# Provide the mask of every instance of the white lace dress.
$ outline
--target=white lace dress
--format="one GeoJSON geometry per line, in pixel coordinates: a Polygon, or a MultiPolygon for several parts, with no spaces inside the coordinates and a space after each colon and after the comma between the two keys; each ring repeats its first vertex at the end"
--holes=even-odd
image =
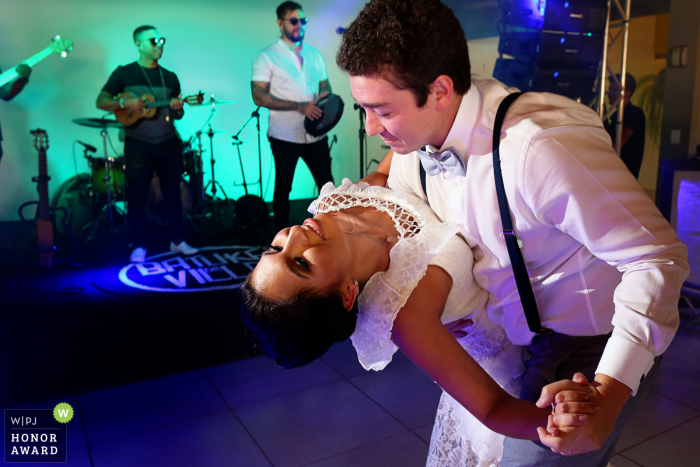
{"type": "MultiPolygon", "coordinates": [[[[510,394],[517,395],[523,370],[520,355],[520,348],[512,345],[501,328],[491,323],[486,314],[487,293],[476,284],[472,276],[473,261],[471,249],[457,234],[459,229],[454,225],[441,223],[425,201],[412,195],[362,183],[355,184],[345,178],[339,188],[330,183],[323,187],[318,198],[308,209],[312,214],[337,211],[357,206],[373,207],[390,215],[400,237],[399,242],[390,250],[390,266],[388,270],[376,274],[370,278],[359,297],[359,311],[357,327],[351,338],[364,369],[379,371],[389,363],[397,348],[391,339],[393,321],[430,265],[440,266],[452,276],[453,284],[441,319],[444,324],[467,316],[475,323],[467,330],[467,336],[458,340],[471,356],[510,394]]],[[[443,392],[438,407],[430,445],[427,466],[472,467],[499,466],[503,451],[503,436],[493,432],[482,424],[448,394],[443,392]]]]}

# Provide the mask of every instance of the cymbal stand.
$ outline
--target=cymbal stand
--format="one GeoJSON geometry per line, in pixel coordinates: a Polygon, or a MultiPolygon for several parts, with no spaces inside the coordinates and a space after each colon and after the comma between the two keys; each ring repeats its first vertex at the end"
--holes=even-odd
{"type": "Polygon", "coordinates": [[[190,173],[190,186],[195,185],[198,189],[198,203],[192,212],[196,215],[202,215],[206,211],[205,188],[203,181],[204,174],[203,171],[203,160],[202,135],[202,131],[200,129],[194,134],[197,141],[197,149],[195,150],[196,156],[194,162],[194,173],[190,173]],[[196,178],[196,183],[192,180],[196,178]]]}
{"type": "Polygon", "coordinates": [[[213,138],[216,133],[212,130],[211,124],[209,124],[209,130],[205,133],[209,136],[210,142],[210,154],[211,174],[211,178],[204,189],[204,193],[211,185],[211,191],[212,197],[215,197],[217,190],[217,185],[223,194],[227,202],[229,199],[225,192],[221,183],[217,182],[215,178],[215,162],[213,144],[213,138]]]}
{"type": "Polygon", "coordinates": [[[107,203],[100,212],[97,219],[93,223],[90,229],[90,232],[85,242],[90,242],[102,222],[109,220],[109,230],[114,232],[114,211],[123,216],[124,213],[120,211],[118,207],[113,204],[111,188],[111,177],[110,173],[112,169],[108,156],[107,145],[107,127],[106,125],[102,127],[101,136],[103,140],[104,156],[104,161],[105,175],[102,181],[106,184],[107,192],[107,203]]]}

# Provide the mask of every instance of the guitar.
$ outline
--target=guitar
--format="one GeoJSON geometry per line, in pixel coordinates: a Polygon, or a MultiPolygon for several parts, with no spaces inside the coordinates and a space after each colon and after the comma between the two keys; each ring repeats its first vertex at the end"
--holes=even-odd
{"type": "Polygon", "coordinates": [[[37,187],[39,195],[39,199],[36,217],[36,226],[41,266],[51,268],[53,264],[53,251],[54,247],[53,238],[53,229],[50,217],[48,182],[50,178],[47,173],[47,159],[46,152],[48,148],[48,136],[45,130],[37,129],[30,132],[33,136],[34,140],[34,147],[38,152],[39,172],[39,176],[32,179],[37,183],[37,187]]]}
{"type": "MultiPolygon", "coordinates": [[[[23,61],[22,63],[31,67],[35,65],[42,60],[54,53],[61,54],[62,57],[65,57],[69,51],[73,50],[73,42],[67,39],[61,39],[58,35],[53,39],[52,39],[47,47],[30,58],[23,61]]],[[[17,66],[16,66],[0,74],[0,87],[13,80],[19,76],[16,70],[17,66]]]]}
{"type": "MultiPolygon", "coordinates": [[[[114,112],[117,121],[123,125],[128,126],[132,125],[142,118],[150,118],[154,116],[157,108],[170,106],[170,99],[156,101],[152,95],[145,94],[138,97],[145,101],[145,106],[143,112],[134,111],[130,109],[119,109],[114,112]]],[[[182,100],[190,106],[195,106],[200,105],[203,101],[204,93],[200,91],[198,94],[187,96],[182,100]]],[[[137,97],[131,93],[125,92],[116,96],[117,101],[122,98],[128,99],[137,97]]]]}

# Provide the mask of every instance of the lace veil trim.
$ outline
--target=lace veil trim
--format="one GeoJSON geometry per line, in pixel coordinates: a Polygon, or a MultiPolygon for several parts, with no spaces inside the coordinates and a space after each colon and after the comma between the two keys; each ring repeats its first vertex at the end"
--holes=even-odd
{"type": "Polygon", "coordinates": [[[403,194],[384,187],[372,186],[364,182],[353,183],[349,178],[344,178],[341,184],[336,188],[331,181],[323,186],[317,199],[312,202],[307,211],[313,214],[335,212],[357,206],[368,207],[373,207],[390,215],[400,238],[408,238],[414,236],[427,224],[413,205],[416,201],[410,200],[407,194],[403,194]]]}

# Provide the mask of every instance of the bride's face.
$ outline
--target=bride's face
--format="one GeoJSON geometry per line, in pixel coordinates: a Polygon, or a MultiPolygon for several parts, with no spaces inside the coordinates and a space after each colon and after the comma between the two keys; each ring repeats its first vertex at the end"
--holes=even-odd
{"type": "Polygon", "coordinates": [[[302,225],[284,229],[277,234],[271,244],[271,248],[263,254],[251,277],[251,284],[271,299],[284,300],[305,292],[322,294],[337,286],[342,292],[356,280],[363,281],[370,277],[381,264],[380,257],[386,256],[388,262],[388,251],[386,234],[372,224],[365,221],[359,216],[340,213],[320,214],[313,219],[307,219],[302,225]]]}

